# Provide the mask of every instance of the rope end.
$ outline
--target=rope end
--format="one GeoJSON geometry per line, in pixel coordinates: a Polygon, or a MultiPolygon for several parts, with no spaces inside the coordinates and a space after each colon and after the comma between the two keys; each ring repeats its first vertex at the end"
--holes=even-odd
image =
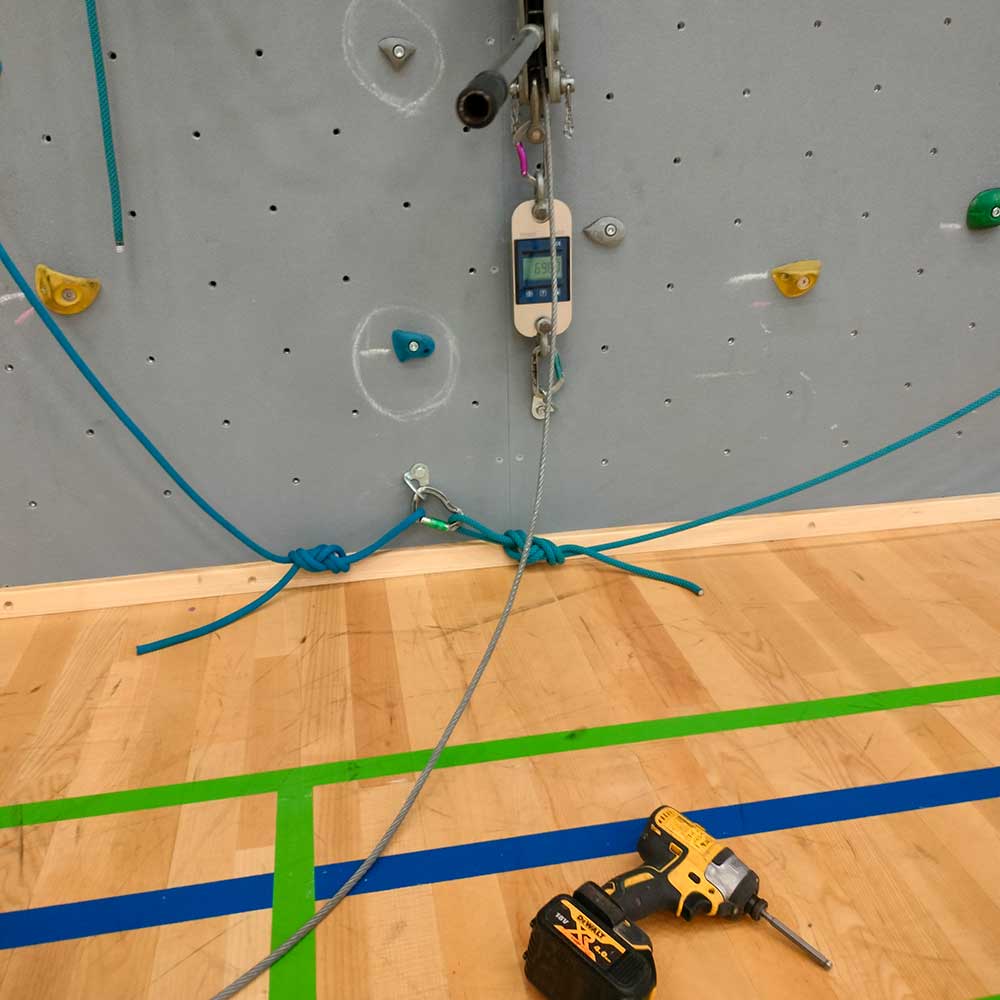
{"type": "Polygon", "coordinates": [[[703,589],[700,589],[696,591],[696,596],[700,596],[698,597],[704,596],[704,592],[705,593],[703,589]]]}
{"type": "Polygon", "coordinates": [[[116,243],[115,252],[119,254],[125,252],[125,246],[124,242],[116,243]]]}

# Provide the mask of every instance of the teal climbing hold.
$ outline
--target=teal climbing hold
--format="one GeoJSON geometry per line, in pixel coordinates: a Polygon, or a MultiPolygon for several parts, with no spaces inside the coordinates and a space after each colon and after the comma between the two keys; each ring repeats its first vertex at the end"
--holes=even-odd
{"type": "Polygon", "coordinates": [[[396,329],[392,331],[392,345],[399,362],[406,362],[418,358],[424,358],[430,356],[435,350],[435,342],[433,338],[425,334],[396,329]]]}

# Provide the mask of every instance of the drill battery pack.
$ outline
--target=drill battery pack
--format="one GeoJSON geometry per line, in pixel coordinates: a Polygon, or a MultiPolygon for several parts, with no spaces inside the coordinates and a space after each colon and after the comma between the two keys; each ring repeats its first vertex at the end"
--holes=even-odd
{"type": "Polygon", "coordinates": [[[546,997],[562,1000],[650,1000],[655,992],[656,976],[650,940],[641,929],[627,920],[621,907],[593,882],[587,882],[572,895],[560,894],[543,906],[531,924],[531,936],[524,956],[526,976],[546,997]]]}

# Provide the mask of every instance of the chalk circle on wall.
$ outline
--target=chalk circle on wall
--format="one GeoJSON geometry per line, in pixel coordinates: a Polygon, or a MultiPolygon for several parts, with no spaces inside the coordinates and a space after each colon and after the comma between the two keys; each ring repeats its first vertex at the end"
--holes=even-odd
{"type": "Polygon", "coordinates": [[[352,363],[356,381],[367,402],[378,413],[401,423],[423,419],[448,402],[456,386],[459,370],[459,353],[455,336],[441,317],[416,307],[386,304],[371,311],[356,326],[352,342],[352,363]],[[398,362],[391,346],[391,336],[394,329],[417,331],[431,336],[436,342],[435,352],[430,357],[406,364],[398,362]]]}
{"type": "Polygon", "coordinates": [[[442,77],[445,63],[442,47],[432,25],[419,13],[402,0],[352,0],[345,13],[342,31],[342,44],[345,61],[356,79],[371,94],[403,115],[411,116],[419,112],[442,77]],[[379,40],[387,36],[406,38],[414,47],[414,52],[400,71],[394,70],[378,46],[379,40]]]}

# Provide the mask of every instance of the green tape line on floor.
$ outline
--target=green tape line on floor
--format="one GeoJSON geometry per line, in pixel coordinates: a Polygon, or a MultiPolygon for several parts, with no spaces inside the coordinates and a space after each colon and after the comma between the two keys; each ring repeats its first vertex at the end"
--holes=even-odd
{"type": "MultiPolygon", "coordinates": [[[[773,705],[721,711],[458,745],[446,748],[438,767],[451,767],[720,732],[804,722],[1000,695],[1000,677],[990,677],[773,705]]],[[[0,829],[277,792],[290,782],[314,786],[418,772],[429,756],[428,749],[214,779],[0,807],[0,829]]]]}
{"type": "MultiPolygon", "coordinates": [[[[291,781],[278,792],[277,806],[271,940],[272,949],[281,944],[315,913],[313,789],[308,783],[291,781]]],[[[270,972],[269,1000],[316,1000],[316,950],[315,935],[311,934],[277,962],[270,972]]]]}

